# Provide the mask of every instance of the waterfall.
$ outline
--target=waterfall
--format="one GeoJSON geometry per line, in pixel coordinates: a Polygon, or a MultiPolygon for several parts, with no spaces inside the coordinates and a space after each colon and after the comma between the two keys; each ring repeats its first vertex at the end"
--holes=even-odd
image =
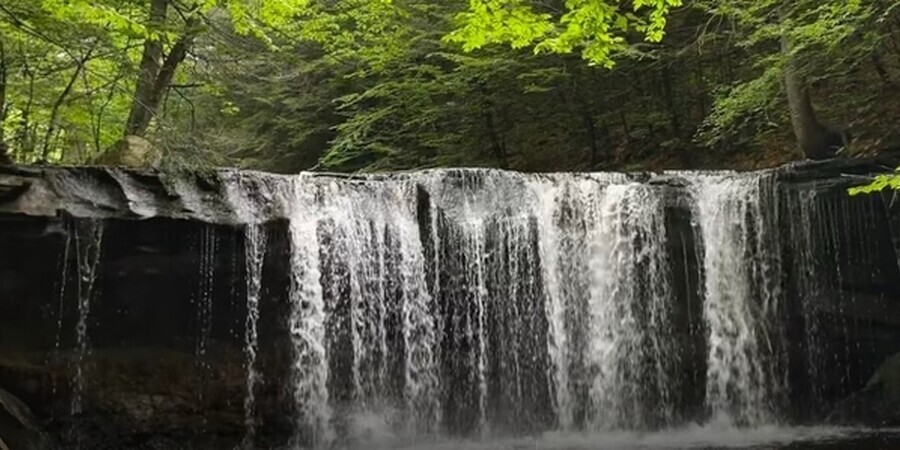
{"type": "Polygon", "coordinates": [[[667,364],[675,363],[671,349],[666,345],[672,339],[666,328],[671,298],[668,291],[669,277],[665,251],[665,228],[662,207],[652,188],[637,184],[608,186],[596,212],[599,220],[590,236],[592,276],[590,290],[589,319],[590,341],[587,358],[591,370],[596,373],[590,388],[590,411],[593,427],[622,429],[627,427],[646,428],[651,420],[650,415],[659,415],[655,420],[666,425],[671,418],[673,406],[668,395],[673,383],[669,378],[673,374],[667,364]]]}
{"type": "MultiPolygon", "coordinates": [[[[551,431],[605,433],[625,431],[652,432],[698,423],[733,428],[774,426],[795,418],[793,402],[836,397],[863,375],[863,344],[833,338],[835,334],[860,335],[860,319],[843,319],[844,313],[872,299],[840,288],[854,283],[887,283],[892,274],[867,273],[853,265],[882,266],[877,241],[864,236],[882,232],[867,222],[843,217],[876,216],[875,203],[856,203],[802,184],[781,184],[777,173],[523,174],[487,169],[453,169],[379,175],[300,174],[292,177],[228,171],[225,190],[232,206],[230,222],[197,226],[190,269],[199,271],[196,285],[183,290],[193,309],[182,325],[191,331],[185,353],[192,353],[201,375],[200,403],[218,404],[210,385],[235,373],[246,384],[228,383],[242,398],[229,404],[228,416],[243,420],[243,447],[271,441],[268,433],[290,433],[291,448],[357,445],[375,437],[406,443],[449,437],[486,438],[551,431]],[[230,304],[218,303],[223,274],[236,274],[232,287],[244,279],[246,297],[230,304]],[[243,352],[243,367],[219,351],[243,352]],[[825,364],[842,364],[843,374],[829,370],[825,364]],[[220,244],[233,259],[217,258],[220,244]],[[823,386],[842,377],[841,389],[823,386]]],[[[62,314],[67,289],[77,301],[72,414],[83,413],[92,300],[96,297],[104,229],[101,221],[77,220],[63,253],[74,253],[78,285],[60,283],[57,331],[74,319],[62,314]]],[[[109,255],[111,274],[134,263],[126,250],[109,255]]],[[[129,238],[118,223],[110,229],[108,252],[129,238]]],[[[117,335],[92,332],[97,344],[115,346],[117,335]]],[[[171,251],[142,255],[167,260],[171,251]]],[[[815,406],[822,411],[835,401],[828,399],[815,406]]]]}
{"type": "Polygon", "coordinates": [[[548,349],[553,368],[551,376],[555,387],[555,412],[559,428],[573,428],[577,409],[584,412],[587,427],[595,429],[637,428],[664,426],[672,422],[674,402],[670,395],[677,385],[674,374],[678,361],[673,357],[672,338],[668,323],[671,307],[670,276],[665,245],[666,232],[661,191],[657,188],[627,181],[620,176],[600,176],[578,180],[558,180],[538,191],[541,257],[547,295],[548,349]],[[586,391],[586,399],[573,400],[573,391],[586,391]]]}
{"type": "Polygon", "coordinates": [[[197,400],[202,405],[206,405],[207,395],[206,391],[208,384],[206,380],[211,377],[212,365],[211,358],[209,354],[213,323],[214,291],[216,279],[216,263],[218,244],[216,230],[213,224],[204,224],[199,231],[198,244],[198,280],[197,289],[194,293],[192,300],[196,308],[196,326],[195,361],[198,379],[197,400]]]}
{"type": "MultiPolygon", "coordinates": [[[[699,420],[683,391],[701,383],[701,401],[712,421],[730,426],[756,426],[778,422],[788,395],[787,325],[779,224],[780,192],[771,174],[675,174],[681,185],[655,184],[642,177],[617,174],[526,175],[493,170],[436,170],[417,173],[343,178],[311,174],[262,180],[240,174],[229,190],[238,218],[248,219],[265,211],[284,211],[288,220],[290,282],[288,326],[293,355],[289,386],[294,398],[294,446],[327,446],[338,440],[364,439],[376,426],[382,434],[412,437],[443,433],[481,436],[541,429],[654,430],[699,420]],[[682,311],[691,300],[690,282],[678,289],[678,277],[700,279],[697,316],[682,311]],[[682,346],[695,345],[694,330],[704,330],[704,360],[687,360],[682,346]],[[672,210],[682,210],[693,220],[693,230],[670,222],[672,210]],[[685,232],[695,237],[696,259],[684,238],[685,232]],[[671,236],[682,236],[682,246],[669,246],[671,236]],[[263,196],[266,204],[253,204],[253,195],[263,196]],[[700,381],[688,373],[705,372],[700,381]]],[[[254,224],[244,231],[247,281],[245,443],[253,442],[255,431],[259,304],[266,235],[254,224]]],[[[215,252],[215,233],[207,229],[201,236],[201,270],[210,274],[215,252]]],[[[212,276],[202,276],[198,293],[201,310],[211,313],[212,276]]],[[[817,348],[814,322],[803,333],[809,347],[817,348]]],[[[814,256],[800,252],[792,261],[801,265],[814,256]]],[[[789,239],[808,242],[812,236],[790,234],[789,239]]],[[[808,210],[800,219],[813,221],[808,210]]]]}
{"type": "Polygon", "coordinates": [[[764,176],[706,176],[695,180],[696,213],[703,241],[703,260],[705,284],[704,317],[708,331],[708,346],[706,402],[714,421],[740,425],[757,425],[774,422],[785,382],[778,354],[782,332],[780,280],[776,279],[780,271],[777,247],[772,248],[775,230],[767,214],[778,209],[769,204],[771,183],[764,176]]]}
{"type": "Polygon", "coordinates": [[[337,407],[348,420],[343,426],[352,428],[352,417],[373,414],[380,415],[389,423],[401,423],[419,432],[430,432],[440,423],[440,411],[437,404],[438,382],[434,354],[436,336],[432,302],[426,281],[424,255],[416,213],[415,184],[341,185],[333,180],[299,179],[294,196],[288,199],[296,208],[291,223],[293,290],[292,327],[297,358],[295,391],[303,428],[311,428],[316,443],[326,442],[334,437],[331,409],[337,407]]]}
{"type": "Polygon", "coordinates": [[[247,314],[245,333],[246,378],[246,394],[244,402],[245,424],[246,429],[243,444],[243,448],[251,448],[256,429],[255,409],[256,405],[255,389],[259,382],[260,374],[256,366],[256,362],[259,344],[258,338],[259,305],[262,283],[262,272],[265,256],[267,240],[266,231],[262,225],[251,224],[246,226],[244,236],[244,250],[246,270],[246,282],[247,314]]]}
{"type": "Polygon", "coordinates": [[[434,171],[423,181],[430,195],[429,212],[436,275],[432,291],[439,308],[442,377],[447,379],[444,402],[445,420],[450,431],[487,435],[497,429],[525,429],[542,415],[548,387],[546,380],[546,340],[543,285],[537,236],[539,232],[533,209],[534,205],[528,181],[520,176],[496,171],[434,171]],[[517,201],[511,201],[516,192],[523,194],[517,201]],[[513,410],[520,410],[518,417],[508,414],[513,410]]]}
{"type": "Polygon", "coordinates": [[[568,178],[560,176],[526,176],[494,171],[430,172],[426,185],[432,199],[429,205],[434,262],[440,276],[435,295],[444,312],[444,376],[464,376],[470,382],[457,385],[450,413],[451,428],[486,434],[493,427],[523,431],[550,422],[565,430],[584,423],[591,428],[656,427],[672,424],[675,400],[670,394],[677,389],[677,357],[670,356],[674,345],[668,323],[672,304],[662,189],[628,181],[624,175],[601,174],[568,178]],[[512,418],[508,411],[522,411],[512,418]]]}
{"type": "Polygon", "coordinates": [[[0,250],[0,328],[6,357],[2,365],[4,389],[30,403],[41,426],[63,447],[121,445],[147,440],[148,446],[307,448],[569,447],[770,445],[742,438],[790,428],[803,436],[819,425],[883,420],[878,381],[865,385],[897,349],[898,214],[885,196],[850,197],[845,189],[873,166],[844,161],[811,163],[758,172],[572,173],[520,173],[490,169],[441,169],[388,173],[275,175],[234,169],[182,174],[112,168],[62,168],[14,169],[16,179],[2,208],[0,250]]]}
{"type": "MultiPolygon", "coordinates": [[[[53,352],[54,359],[59,357],[62,346],[62,342],[63,324],[67,291],[67,286],[69,275],[69,259],[72,243],[71,231],[65,235],[60,264],[60,275],[58,297],[58,301],[56,307],[56,318],[54,344],[53,352]]],[[[54,378],[52,392],[55,397],[58,387],[56,380],[54,378]]],[[[70,410],[75,409],[70,407],[70,410]]]]}
{"type": "Polygon", "coordinates": [[[90,351],[90,343],[88,330],[91,304],[96,294],[95,286],[99,270],[102,251],[103,233],[104,229],[101,221],[90,219],[74,219],[74,234],[77,268],[77,314],[73,391],[70,412],[74,415],[81,414],[84,408],[83,399],[86,385],[85,370],[85,361],[90,351]]]}
{"type": "MultiPolygon", "coordinates": [[[[788,207],[797,214],[798,226],[791,227],[791,238],[797,250],[794,257],[794,272],[797,280],[800,308],[803,320],[803,328],[804,364],[806,373],[809,378],[808,388],[813,399],[819,399],[823,396],[821,391],[824,381],[819,362],[825,361],[830,357],[825,352],[825,339],[822,335],[822,325],[820,317],[823,309],[825,290],[823,284],[826,280],[820,261],[823,255],[823,241],[819,234],[826,225],[825,218],[820,215],[819,200],[813,191],[792,190],[788,195],[788,207]]],[[[814,408],[818,409],[823,406],[815,403],[814,408]]]]}
{"type": "Polygon", "coordinates": [[[329,377],[325,337],[325,309],[322,286],[320,282],[318,222],[314,215],[314,201],[311,190],[314,186],[303,178],[295,180],[286,198],[292,203],[289,229],[291,246],[291,311],[289,322],[291,337],[295,353],[292,377],[292,381],[298,418],[294,441],[295,446],[303,445],[304,441],[325,444],[332,441],[334,437],[330,426],[331,412],[327,382],[329,377]]]}
{"type": "Polygon", "coordinates": [[[566,188],[555,189],[545,183],[537,186],[537,222],[539,238],[539,257],[542,264],[548,329],[547,334],[547,344],[550,363],[548,376],[551,380],[555,393],[553,408],[557,426],[562,430],[571,430],[575,425],[575,415],[573,394],[570,387],[570,364],[572,357],[569,351],[569,334],[567,324],[569,289],[575,287],[575,281],[560,277],[560,267],[569,263],[573,260],[560,255],[562,241],[573,234],[561,232],[558,222],[566,212],[561,210],[561,195],[568,194],[566,188]]]}
{"type": "Polygon", "coordinates": [[[208,370],[209,366],[207,355],[212,327],[213,292],[215,280],[215,263],[217,246],[216,231],[212,225],[205,225],[200,230],[198,255],[199,255],[198,275],[199,281],[197,290],[194,298],[197,308],[197,336],[196,351],[201,369],[208,370]]]}

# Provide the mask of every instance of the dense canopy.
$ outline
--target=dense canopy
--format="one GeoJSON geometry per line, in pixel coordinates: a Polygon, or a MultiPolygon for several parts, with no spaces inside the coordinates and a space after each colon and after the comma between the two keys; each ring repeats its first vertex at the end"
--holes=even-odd
{"type": "Polygon", "coordinates": [[[442,166],[488,166],[530,171],[772,166],[788,160],[844,154],[866,154],[900,145],[900,6],[893,0],[564,0],[542,1],[519,0],[7,0],[0,7],[0,148],[16,163],[102,163],[135,136],[160,153],[163,166],[229,165],[283,172],[409,169],[442,166]]]}

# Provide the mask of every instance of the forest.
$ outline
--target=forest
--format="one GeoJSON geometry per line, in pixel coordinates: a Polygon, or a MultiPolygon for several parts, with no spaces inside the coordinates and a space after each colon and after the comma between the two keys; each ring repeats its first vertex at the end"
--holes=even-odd
{"type": "Polygon", "coordinates": [[[0,450],[102,449],[607,450],[769,449],[773,450],[900,449],[900,0],[0,0],[0,450]]]}
{"type": "Polygon", "coordinates": [[[133,164],[179,168],[230,166],[279,172],[405,170],[446,166],[493,167],[524,171],[636,170],[769,167],[793,160],[876,154],[900,147],[900,3],[893,0],[61,0],[3,0],[0,9],[0,159],[21,164],[133,164]]]}

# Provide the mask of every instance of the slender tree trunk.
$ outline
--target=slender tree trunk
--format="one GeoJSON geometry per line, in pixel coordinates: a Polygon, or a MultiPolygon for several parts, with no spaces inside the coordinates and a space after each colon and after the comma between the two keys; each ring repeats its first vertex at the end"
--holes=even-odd
{"type": "MultiPolygon", "coordinates": [[[[707,99],[710,95],[710,91],[704,87],[701,95],[697,96],[697,101],[699,102],[700,110],[700,114],[701,120],[707,116],[709,110],[709,106],[707,103],[707,99]]],[[[696,77],[696,81],[698,86],[705,86],[704,79],[703,62],[701,59],[696,66],[697,70],[694,72],[696,77]]]]}
{"type": "MultiPolygon", "coordinates": [[[[158,38],[152,37],[145,40],[142,56],[139,68],[139,74],[130,111],[125,128],[124,136],[135,135],[143,136],[152,117],[152,111],[156,109],[151,103],[152,93],[154,89],[163,64],[163,42],[158,38]]],[[[151,31],[159,31],[165,23],[169,0],[151,0],[148,27],[151,31]]]]}
{"type": "Polygon", "coordinates": [[[875,70],[885,87],[893,89],[896,89],[897,87],[896,83],[891,79],[890,75],[884,65],[880,55],[878,54],[873,54],[871,58],[875,70]]]}
{"type": "MultiPolygon", "coordinates": [[[[784,70],[784,83],[793,130],[799,149],[804,157],[808,159],[821,159],[833,156],[828,147],[828,129],[818,119],[812,104],[809,89],[799,69],[790,39],[784,32],[781,37],[781,50],[786,59],[784,70]]],[[[786,18],[786,12],[783,8],[780,13],[783,22],[786,18]]]]}
{"type": "Polygon", "coordinates": [[[6,102],[7,94],[8,66],[4,44],[0,40],[0,164],[10,164],[12,161],[8,153],[8,147],[5,138],[4,127],[7,114],[7,106],[6,102]]]}
{"type": "Polygon", "coordinates": [[[674,91],[669,67],[665,66],[661,70],[661,76],[663,95],[667,109],[669,110],[669,119],[673,134],[680,139],[681,136],[681,126],[679,116],[681,112],[677,110],[674,91]]]}
{"type": "Polygon", "coordinates": [[[27,65],[27,58],[24,63],[25,65],[24,72],[28,78],[28,97],[25,105],[22,109],[18,139],[19,143],[17,146],[20,152],[19,157],[26,154],[30,154],[34,149],[36,138],[36,134],[31,131],[32,126],[30,121],[32,109],[34,105],[35,83],[35,74],[27,65]]]}
{"type": "Polygon", "coordinates": [[[131,135],[144,136],[149,126],[151,119],[156,116],[163,99],[173,80],[178,67],[184,60],[195,35],[194,24],[188,24],[189,30],[176,43],[165,59],[158,73],[154,83],[146,94],[143,106],[144,113],[134,122],[130,123],[131,128],[126,129],[131,135]]]}
{"type": "Polygon", "coordinates": [[[505,169],[507,166],[506,150],[502,139],[496,127],[493,113],[491,109],[486,108],[484,112],[484,116],[490,140],[491,149],[497,161],[498,166],[505,169]]]}
{"type": "Polygon", "coordinates": [[[598,145],[598,139],[594,119],[585,106],[582,106],[581,116],[589,142],[591,150],[589,170],[594,170],[598,167],[601,156],[601,150],[598,145]]]}
{"type": "Polygon", "coordinates": [[[631,138],[631,128],[626,116],[624,110],[619,110],[619,116],[620,122],[623,129],[624,135],[624,139],[626,148],[630,148],[632,139],[631,138]]]}
{"type": "Polygon", "coordinates": [[[598,136],[597,129],[590,106],[581,93],[576,82],[579,73],[575,73],[572,77],[571,89],[571,93],[568,97],[563,90],[560,91],[560,96],[562,100],[569,108],[572,114],[580,117],[590,149],[589,162],[588,170],[595,170],[599,165],[602,154],[602,150],[598,144],[598,136]]]}
{"type": "Polygon", "coordinates": [[[53,136],[58,127],[59,115],[61,108],[70,94],[80,75],[96,47],[96,42],[77,63],[73,74],[63,91],[58,97],[54,103],[51,110],[51,114],[47,130],[44,139],[42,147],[42,159],[44,162],[48,161],[53,136]]]}
{"type": "Polygon", "coordinates": [[[103,154],[102,139],[103,120],[106,110],[112,102],[116,93],[116,90],[113,86],[120,81],[123,76],[122,70],[119,72],[111,84],[106,96],[97,113],[92,116],[92,129],[95,157],[103,154]]]}
{"type": "Polygon", "coordinates": [[[496,160],[498,166],[505,169],[507,164],[507,154],[504,142],[502,137],[496,126],[494,103],[490,97],[491,94],[490,89],[483,84],[479,84],[479,91],[483,97],[482,112],[483,117],[490,144],[491,151],[496,160]]]}

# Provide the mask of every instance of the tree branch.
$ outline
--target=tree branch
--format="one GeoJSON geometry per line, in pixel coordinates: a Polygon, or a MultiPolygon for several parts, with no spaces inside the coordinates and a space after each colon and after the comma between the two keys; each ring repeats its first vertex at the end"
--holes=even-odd
{"type": "Polygon", "coordinates": [[[45,134],[42,150],[42,157],[43,161],[47,161],[49,157],[50,143],[58,125],[58,120],[59,112],[66,99],[71,92],[83,69],[97,45],[96,40],[93,45],[79,61],[72,76],[63,91],[54,103],[51,112],[48,128],[45,134]]]}

